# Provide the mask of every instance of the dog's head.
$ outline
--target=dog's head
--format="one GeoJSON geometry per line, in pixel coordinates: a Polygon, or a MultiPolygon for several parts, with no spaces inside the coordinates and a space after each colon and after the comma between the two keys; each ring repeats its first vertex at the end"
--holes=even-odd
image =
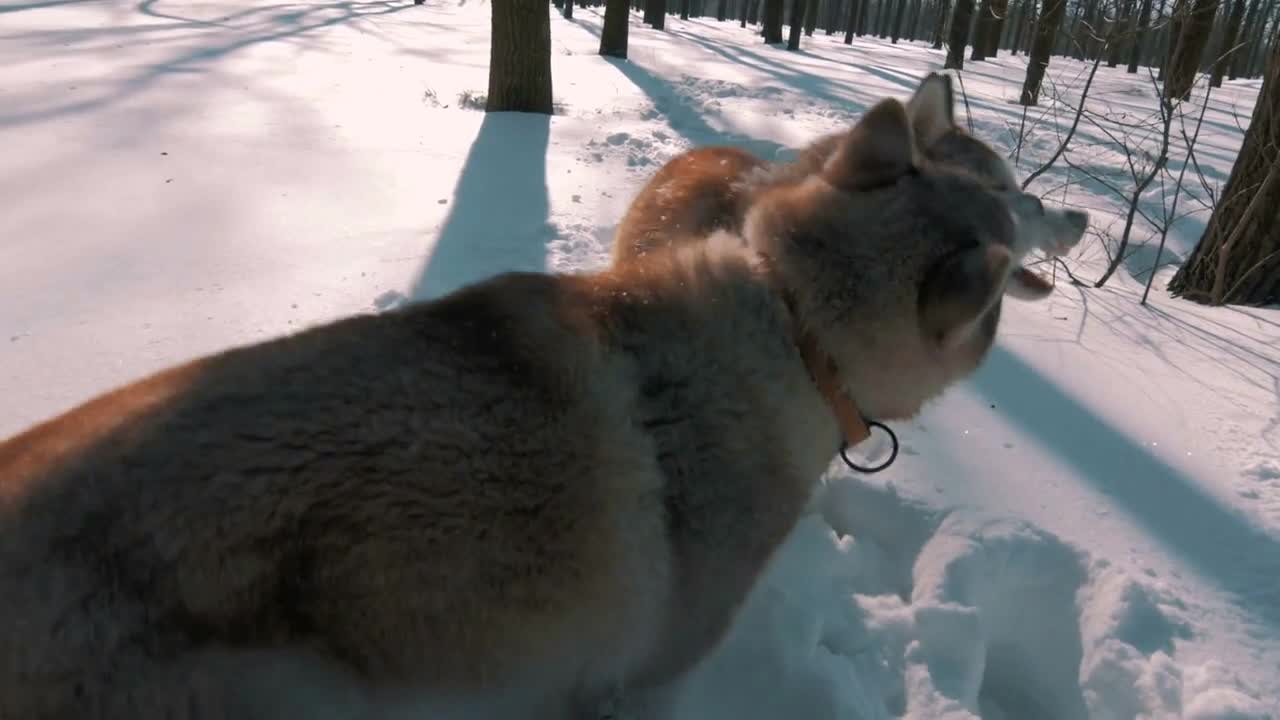
{"type": "Polygon", "coordinates": [[[956,147],[977,142],[969,136],[952,135],[949,84],[942,75],[924,85],[947,83],[945,97],[928,97],[934,90],[923,86],[911,105],[888,98],[875,106],[851,129],[837,138],[826,161],[802,181],[764,190],[748,211],[744,231],[748,244],[771,260],[777,281],[794,299],[797,319],[835,361],[845,388],[866,415],[886,419],[908,418],[951,383],[974,370],[992,347],[1004,293],[1027,296],[1017,289],[1023,256],[1033,247],[1062,246],[1083,233],[1083,225],[1064,234],[1059,223],[1045,219],[1043,205],[1009,187],[1012,175],[997,154],[988,150],[1009,176],[1001,181],[993,163],[980,173],[971,161],[958,163],[961,151],[941,151],[940,141],[956,147]]]}
{"type": "Polygon", "coordinates": [[[923,158],[938,167],[970,174],[976,179],[1004,196],[1017,226],[1013,255],[1016,266],[1006,289],[1011,296],[1026,299],[1039,299],[1049,296],[1054,286],[1040,275],[1021,267],[1021,262],[1032,250],[1040,250],[1049,258],[1064,255],[1079,242],[1088,226],[1089,214],[1078,210],[1046,207],[1037,197],[1022,192],[1012,169],[1004,157],[962,128],[955,120],[955,103],[950,76],[931,72],[920,84],[905,105],[915,141],[923,158]]]}

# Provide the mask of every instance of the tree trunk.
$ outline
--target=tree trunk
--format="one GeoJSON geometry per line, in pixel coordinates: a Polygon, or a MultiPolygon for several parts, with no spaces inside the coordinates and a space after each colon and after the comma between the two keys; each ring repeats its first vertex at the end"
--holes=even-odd
{"type": "Polygon", "coordinates": [[[664,24],[663,20],[666,10],[666,0],[645,0],[645,6],[643,18],[643,22],[653,27],[660,29],[664,24]]]}
{"type": "Polygon", "coordinates": [[[1034,5],[1033,0],[1023,0],[1019,3],[1017,17],[1013,29],[1013,34],[1010,44],[1010,53],[1015,56],[1020,52],[1022,47],[1024,30],[1028,21],[1028,16],[1034,9],[1034,5]]]}
{"type": "Polygon", "coordinates": [[[1265,77],[1242,147],[1220,199],[1197,246],[1169,284],[1169,289],[1177,296],[1209,304],[1233,304],[1262,305],[1280,302],[1280,76],[1280,44],[1273,44],[1265,77]]]}
{"type": "Polygon", "coordinates": [[[721,22],[725,21],[728,13],[728,0],[718,0],[717,4],[716,19],[721,22]]]}
{"type": "Polygon", "coordinates": [[[601,36],[600,51],[601,55],[625,59],[627,55],[629,16],[628,0],[606,0],[606,5],[601,36]]]}
{"type": "Polygon", "coordinates": [[[1174,51],[1170,58],[1164,86],[1164,96],[1169,99],[1180,100],[1189,99],[1201,62],[1201,58],[1213,27],[1213,22],[1219,0],[1188,0],[1189,10],[1183,21],[1180,32],[1170,40],[1174,45],[1174,51]]]}
{"type": "Polygon", "coordinates": [[[856,22],[859,11],[859,5],[869,0],[850,0],[846,20],[844,44],[851,45],[855,30],[856,22]]]}
{"type": "Polygon", "coordinates": [[[974,24],[974,34],[970,61],[980,61],[985,59],[988,36],[992,28],[993,15],[992,0],[981,0],[978,10],[977,20],[974,24]]]}
{"type": "Polygon", "coordinates": [[[950,9],[949,4],[949,0],[939,0],[938,7],[936,25],[934,29],[933,45],[933,49],[942,49],[947,16],[950,9]]]}
{"type": "Polygon", "coordinates": [[[807,0],[804,16],[804,32],[806,36],[812,36],[816,26],[816,21],[819,14],[818,9],[818,0],[807,0]]]}
{"type": "Polygon", "coordinates": [[[789,30],[787,42],[787,49],[791,51],[799,50],[801,35],[805,19],[807,3],[806,0],[792,0],[790,16],[789,30]]]}
{"type": "Polygon", "coordinates": [[[1108,34],[1108,54],[1107,67],[1113,68],[1118,66],[1131,35],[1130,30],[1134,8],[1134,0],[1126,0],[1108,34]]]}
{"type": "Polygon", "coordinates": [[[870,11],[871,0],[861,0],[860,5],[860,9],[856,34],[860,37],[867,34],[870,11]]]}
{"type": "Polygon", "coordinates": [[[782,31],[782,23],[784,11],[783,0],[764,0],[763,36],[766,43],[771,44],[776,44],[783,42],[782,31]]]}
{"type": "Polygon", "coordinates": [[[1250,29],[1254,27],[1260,7],[1260,0],[1250,0],[1243,24],[1244,32],[1240,33],[1240,38],[1244,45],[1233,56],[1229,65],[1227,78],[1233,80],[1237,78],[1243,73],[1251,53],[1252,46],[1250,29]]]}
{"type": "Polygon", "coordinates": [[[891,43],[896,44],[902,35],[902,27],[904,20],[908,0],[898,0],[898,3],[891,31],[891,43]]]}
{"type": "Polygon", "coordinates": [[[1131,43],[1127,71],[1131,74],[1136,74],[1145,46],[1145,41],[1148,30],[1150,19],[1152,0],[1143,0],[1137,18],[1136,29],[1131,43]]]}
{"type": "Polygon", "coordinates": [[[500,112],[509,111],[553,114],[551,66],[550,5],[543,0],[493,0],[491,11],[491,45],[486,112],[500,112]]]}
{"type": "Polygon", "coordinates": [[[1044,75],[1049,64],[1051,52],[1066,9],[1066,0],[1044,0],[1044,4],[1036,25],[1029,63],[1019,103],[1025,106],[1035,106],[1038,102],[1038,97],[1044,75]]]}
{"type": "Polygon", "coordinates": [[[949,46],[944,69],[962,69],[964,60],[964,50],[968,40],[973,9],[973,0],[955,0],[955,5],[951,21],[951,26],[948,41],[949,46]]]}
{"type": "Polygon", "coordinates": [[[991,58],[997,57],[1006,18],[1009,12],[1009,0],[992,0],[991,6],[992,20],[990,29],[986,39],[985,58],[991,58]]]}
{"type": "Polygon", "coordinates": [[[1237,45],[1239,41],[1241,24],[1243,20],[1245,5],[1244,0],[1234,0],[1224,28],[1218,54],[1214,60],[1211,75],[1211,87],[1221,87],[1225,75],[1235,55],[1240,49],[1237,45]]]}
{"type": "Polygon", "coordinates": [[[564,18],[569,19],[573,19],[573,12],[574,0],[563,0],[560,7],[564,18]]]}

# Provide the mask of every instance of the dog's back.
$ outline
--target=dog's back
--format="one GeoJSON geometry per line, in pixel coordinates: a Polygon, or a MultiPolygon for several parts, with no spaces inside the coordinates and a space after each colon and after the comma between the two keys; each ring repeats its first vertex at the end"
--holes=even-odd
{"type": "MultiPolygon", "coordinates": [[[[612,256],[615,265],[655,251],[696,242],[715,229],[739,230],[752,197],[768,189],[797,182],[819,171],[837,147],[843,133],[836,131],[802,147],[792,161],[784,163],[767,162],[738,147],[712,146],[692,149],[673,158],[650,179],[634,199],[615,232],[612,256]]],[[[922,155],[932,162],[962,169],[997,190],[1013,190],[1017,185],[1006,162],[987,145],[956,124],[951,114],[953,102],[950,82],[946,75],[927,75],[906,105],[922,155]]]]}

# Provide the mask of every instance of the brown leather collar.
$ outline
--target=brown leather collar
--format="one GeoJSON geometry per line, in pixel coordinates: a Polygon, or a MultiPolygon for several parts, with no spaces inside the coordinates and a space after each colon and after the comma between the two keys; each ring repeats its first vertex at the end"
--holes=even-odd
{"type": "Polygon", "coordinates": [[[820,347],[815,337],[809,332],[800,332],[796,340],[802,359],[819,391],[824,397],[835,415],[843,437],[850,448],[870,437],[870,430],[862,415],[853,402],[840,387],[837,377],[834,361],[820,347]]]}
{"type": "Polygon", "coordinates": [[[840,387],[836,365],[833,359],[822,349],[814,335],[802,328],[794,297],[790,291],[780,283],[773,258],[765,252],[756,253],[771,277],[790,318],[793,334],[793,340],[810,375],[818,390],[834,413],[841,433],[847,447],[853,447],[870,437],[870,428],[855,404],[840,387]]]}

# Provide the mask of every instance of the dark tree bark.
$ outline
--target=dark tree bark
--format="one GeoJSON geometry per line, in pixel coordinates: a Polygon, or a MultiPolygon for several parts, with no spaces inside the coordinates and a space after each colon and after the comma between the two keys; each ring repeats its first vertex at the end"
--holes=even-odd
{"type": "Polygon", "coordinates": [[[859,12],[859,7],[862,2],[866,2],[868,0],[850,0],[846,20],[844,40],[844,44],[851,45],[855,30],[856,23],[859,12]]]}
{"type": "Polygon", "coordinates": [[[806,9],[808,4],[806,0],[792,0],[787,47],[788,50],[793,51],[799,50],[800,46],[800,41],[806,14],[806,9]]]}
{"type": "Polygon", "coordinates": [[[1119,65],[1131,36],[1132,17],[1134,13],[1134,0],[1125,0],[1115,21],[1111,26],[1108,35],[1108,52],[1107,67],[1113,68],[1119,65]]]}
{"type": "Polygon", "coordinates": [[[807,0],[804,18],[804,32],[806,36],[812,36],[816,26],[816,21],[819,14],[818,0],[807,0]]]}
{"type": "Polygon", "coordinates": [[[948,40],[949,46],[944,68],[949,69],[962,69],[964,61],[964,50],[968,40],[973,9],[973,0],[955,0],[955,5],[951,21],[951,27],[948,40]]]}
{"type": "Polygon", "coordinates": [[[891,32],[891,42],[896,44],[902,35],[902,29],[908,0],[898,0],[898,2],[891,32]]]}
{"type": "Polygon", "coordinates": [[[1242,147],[1220,199],[1197,246],[1168,285],[1175,295],[1207,304],[1233,304],[1262,305],[1280,302],[1280,76],[1280,43],[1273,43],[1265,77],[1242,147]]]}
{"type": "Polygon", "coordinates": [[[1152,0],[1143,0],[1136,19],[1136,28],[1130,45],[1127,72],[1131,74],[1137,73],[1140,60],[1144,52],[1147,33],[1149,25],[1152,6],[1152,0]]]}
{"type": "Polygon", "coordinates": [[[1034,36],[1027,72],[1019,102],[1025,106],[1035,106],[1038,102],[1038,98],[1043,78],[1049,64],[1051,51],[1056,41],[1056,37],[1066,9],[1066,0],[1044,0],[1043,7],[1035,27],[1034,36]]]}
{"type": "Polygon", "coordinates": [[[1024,31],[1028,23],[1028,18],[1034,11],[1034,0],[1023,0],[1019,3],[1017,16],[1010,45],[1010,53],[1015,56],[1021,51],[1023,40],[1024,31]]]}
{"type": "Polygon", "coordinates": [[[1250,0],[1243,24],[1244,32],[1240,33],[1241,40],[1246,44],[1232,56],[1228,71],[1228,79],[1234,80],[1243,73],[1248,61],[1252,47],[1252,34],[1249,30],[1254,27],[1261,4],[1260,0],[1250,0]]]}
{"type": "Polygon", "coordinates": [[[1211,87],[1221,87],[1225,75],[1235,55],[1241,49],[1237,46],[1241,35],[1240,31],[1245,9],[1245,0],[1234,0],[1224,27],[1217,56],[1214,60],[1211,76],[1211,87]]]}
{"type": "Polygon", "coordinates": [[[1009,8],[1009,0],[991,0],[991,7],[992,18],[986,39],[984,52],[985,58],[993,58],[997,56],[1001,38],[1009,8]]]}
{"type": "Polygon", "coordinates": [[[782,23],[784,11],[783,0],[764,0],[763,36],[766,43],[773,44],[781,43],[783,39],[782,34],[782,23]]]}
{"type": "Polygon", "coordinates": [[[994,17],[993,13],[992,0],[981,0],[978,10],[977,18],[974,24],[971,53],[969,60],[974,61],[985,60],[989,34],[992,30],[994,17]]]}
{"type": "Polygon", "coordinates": [[[871,0],[861,0],[860,5],[860,9],[858,23],[857,35],[860,36],[867,34],[870,11],[871,0]]]}
{"type": "Polygon", "coordinates": [[[717,4],[716,19],[721,22],[725,21],[728,13],[728,0],[718,0],[717,4]]]}
{"type": "Polygon", "coordinates": [[[933,49],[942,49],[947,16],[950,9],[949,4],[949,0],[939,0],[936,18],[936,25],[934,29],[933,44],[933,49]]]}
{"type": "Polygon", "coordinates": [[[1178,100],[1188,100],[1201,64],[1201,59],[1213,28],[1213,22],[1218,6],[1218,0],[1188,0],[1189,10],[1184,19],[1179,33],[1173,37],[1174,51],[1170,58],[1164,86],[1164,94],[1166,98],[1178,100]]]}
{"type": "Polygon", "coordinates": [[[493,0],[491,11],[491,45],[486,112],[513,111],[552,114],[553,110],[551,69],[550,6],[545,0],[493,0]]]}
{"type": "Polygon", "coordinates": [[[600,55],[625,59],[627,56],[628,34],[629,25],[628,20],[629,11],[628,0],[606,0],[606,6],[601,34],[600,55]]]}
{"type": "Polygon", "coordinates": [[[643,21],[656,29],[663,29],[665,24],[665,17],[667,4],[666,0],[646,0],[643,21]]]}
{"type": "Polygon", "coordinates": [[[690,8],[691,0],[681,0],[680,5],[680,16],[682,20],[688,20],[690,15],[690,8]]]}

